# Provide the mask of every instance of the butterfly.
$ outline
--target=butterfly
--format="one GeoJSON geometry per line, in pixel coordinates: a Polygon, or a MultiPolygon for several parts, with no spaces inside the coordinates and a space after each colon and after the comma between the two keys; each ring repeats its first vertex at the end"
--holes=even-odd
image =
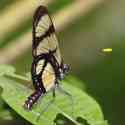
{"type": "Polygon", "coordinates": [[[43,96],[49,91],[52,89],[55,91],[55,87],[59,85],[59,81],[63,79],[66,73],[67,74],[69,70],[69,65],[63,63],[63,60],[61,56],[59,47],[58,40],[56,36],[54,25],[53,25],[51,17],[49,16],[47,8],[44,6],[39,6],[36,10],[34,15],[33,18],[33,27],[32,34],[33,39],[32,44],[32,53],[33,59],[31,69],[31,73],[33,85],[35,89],[35,91],[29,96],[25,102],[24,107],[29,110],[31,110],[33,106],[38,100],[39,98],[43,96]]]}

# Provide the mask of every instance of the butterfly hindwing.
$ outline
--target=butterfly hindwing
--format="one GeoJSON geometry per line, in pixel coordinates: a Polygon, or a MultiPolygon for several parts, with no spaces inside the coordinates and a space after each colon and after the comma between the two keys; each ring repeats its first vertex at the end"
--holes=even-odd
{"type": "Polygon", "coordinates": [[[41,77],[43,78],[41,78],[44,86],[46,90],[47,91],[48,91],[53,87],[54,87],[56,79],[55,73],[53,68],[51,64],[48,62],[43,72],[41,77]]]}

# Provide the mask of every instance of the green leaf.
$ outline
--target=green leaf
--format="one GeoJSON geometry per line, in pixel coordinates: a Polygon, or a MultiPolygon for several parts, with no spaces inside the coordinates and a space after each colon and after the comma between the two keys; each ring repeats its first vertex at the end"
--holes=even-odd
{"type": "Polygon", "coordinates": [[[15,74],[16,70],[13,66],[5,64],[1,64],[0,67],[0,76],[7,76],[18,79],[26,81],[30,81],[31,80],[30,73],[27,73],[25,78],[25,76],[20,76],[22,75],[15,74]]]}
{"type": "Polygon", "coordinates": [[[10,111],[8,110],[0,110],[0,119],[5,120],[12,120],[13,118],[13,117],[10,111]]]}
{"type": "Polygon", "coordinates": [[[15,72],[15,68],[9,65],[7,65],[1,64],[0,67],[0,76],[13,74],[15,72]]]}
{"type": "MultiPolygon", "coordinates": [[[[1,65],[0,68],[0,75],[1,73],[0,81],[0,85],[3,89],[2,97],[7,104],[19,114],[27,120],[33,124],[39,125],[43,124],[46,125],[50,125],[54,124],[54,120],[56,123],[60,123],[64,124],[64,120],[59,119],[58,117],[61,116],[61,118],[65,117],[69,120],[74,124],[80,125],[80,123],[87,123],[87,124],[92,125],[107,125],[106,121],[104,120],[103,115],[99,106],[96,101],[86,94],[86,93],[79,89],[75,87],[71,86],[73,84],[78,84],[79,88],[85,88],[84,86],[80,86],[81,83],[82,85],[82,82],[76,78],[69,76],[66,81],[63,81],[62,86],[63,89],[72,95],[72,100],[63,93],[59,92],[61,91],[56,91],[56,98],[54,102],[50,103],[53,98],[52,97],[51,91],[47,94],[41,99],[40,100],[37,105],[35,105],[32,111],[28,111],[24,110],[23,105],[26,99],[26,98],[34,91],[30,89],[23,85],[18,83],[17,80],[18,79],[25,81],[30,81],[30,76],[28,72],[27,77],[22,76],[15,74],[15,70],[12,66],[6,65],[1,65]],[[17,78],[14,80],[2,76],[5,75],[15,78],[17,78]],[[49,108],[46,108],[48,104],[50,104],[51,105],[47,107],[49,108]],[[71,84],[70,86],[69,83],[71,84]],[[42,111],[45,110],[44,112],[42,111]],[[79,124],[78,121],[80,122],[79,124]]],[[[7,113],[4,112],[6,116],[7,113]]]]}
{"type": "Polygon", "coordinates": [[[2,97],[6,103],[20,115],[30,122],[35,125],[52,125],[54,121],[57,117],[60,113],[61,114],[70,120],[75,124],[80,125],[76,120],[77,119],[81,117],[83,119],[90,125],[107,125],[106,121],[104,120],[102,112],[97,102],[85,93],[79,89],[72,86],[72,82],[71,85],[67,84],[67,82],[62,82],[62,86],[67,92],[71,93],[71,94],[73,98],[73,114],[72,112],[71,99],[64,94],[58,91],[56,91],[56,97],[54,102],[40,115],[40,112],[45,109],[47,104],[49,104],[50,100],[52,100],[52,96],[51,92],[50,92],[39,101],[37,105],[35,105],[31,111],[26,111],[23,107],[23,105],[26,99],[26,98],[34,91],[26,87],[14,80],[0,76],[0,86],[3,88],[2,97]],[[37,120],[39,116],[40,116],[39,120],[37,120]]]}
{"type": "Polygon", "coordinates": [[[4,101],[0,98],[0,119],[5,120],[12,120],[13,118],[13,116],[10,110],[11,109],[6,108],[8,107],[4,101]]]}
{"type": "Polygon", "coordinates": [[[82,90],[86,90],[86,88],[85,84],[83,84],[81,80],[73,76],[69,75],[64,79],[70,84],[71,82],[72,85],[77,87],[81,89],[82,90]]]}

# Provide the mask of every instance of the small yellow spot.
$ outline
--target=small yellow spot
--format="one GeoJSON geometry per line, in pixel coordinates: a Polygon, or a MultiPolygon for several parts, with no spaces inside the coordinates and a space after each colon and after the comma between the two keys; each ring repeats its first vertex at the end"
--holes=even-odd
{"type": "Polygon", "coordinates": [[[102,52],[108,53],[112,52],[112,48],[106,48],[102,49],[102,52]]]}

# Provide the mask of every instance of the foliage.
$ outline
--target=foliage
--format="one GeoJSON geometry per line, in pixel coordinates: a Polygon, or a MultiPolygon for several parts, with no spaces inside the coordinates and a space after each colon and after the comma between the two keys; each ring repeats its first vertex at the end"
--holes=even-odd
{"type": "Polygon", "coordinates": [[[73,96],[69,98],[68,96],[61,92],[57,89],[56,92],[56,96],[55,100],[51,103],[50,104],[51,100],[53,100],[51,91],[49,92],[41,99],[39,101],[33,108],[31,111],[26,111],[23,107],[23,105],[26,99],[33,91],[33,90],[27,87],[24,83],[29,83],[29,78],[26,78],[22,76],[15,74],[15,70],[13,67],[6,65],[1,65],[0,68],[0,85],[3,89],[2,95],[1,95],[3,100],[14,110],[21,116],[33,124],[38,125],[44,124],[45,125],[51,125],[55,122],[60,125],[61,124],[62,125],[67,124],[64,122],[68,121],[69,124],[86,125],[107,125],[106,121],[104,120],[102,112],[97,102],[91,97],[83,91],[78,88],[74,87],[66,81],[63,81],[61,87],[72,95],[73,96]],[[16,79],[20,79],[20,83],[18,80],[16,79]],[[66,119],[68,120],[62,120],[64,119],[62,118],[66,119]],[[48,107],[47,109],[47,105],[49,105],[48,107]]]}

